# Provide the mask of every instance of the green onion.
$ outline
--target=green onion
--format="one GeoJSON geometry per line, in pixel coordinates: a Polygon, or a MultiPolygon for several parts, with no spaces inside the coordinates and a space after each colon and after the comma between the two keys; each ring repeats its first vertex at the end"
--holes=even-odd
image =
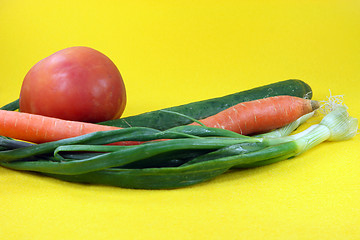
{"type": "Polygon", "coordinates": [[[269,138],[277,138],[289,135],[295,130],[302,124],[306,122],[309,119],[314,116],[315,112],[314,110],[313,112],[311,112],[302,116],[293,122],[284,126],[280,128],[267,133],[261,134],[256,136],[256,137],[269,138]]]}
{"type": "Polygon", "coordinates": [[[345,107],[338,107],[326,115],[319,124],[314,125],[297,134],[289,135],[292,131],[309,118],[312,114],[306,116],[285,127],[266,134],[251,137],[245,136],[222,129],[210,128],[203,126],[188,126],[176,127],[165,131],[161,131],[149,128],[141,128],[137,127],[104,132],[99,132],[86,135],[43,144],[27,144],[23,145],[17,141],[4,138],[0,138],[0,147],[5,150],[0,151],[0,165],[13,169],[39,172],[48,176],[72,182],[100,184],[130,188],[157,189],[179,188],[210,180],[230,169],[258,167],[294,157],[314,147],[324,141],[339,141],[351,139],[357,132],[358,120],[349,116],[345,107]],[[120,141],[150,141],[140,145],[128,146],[117,146],[103,145],[120,141]],[[164,141],[160,139],[169,139],[164,141]]]}

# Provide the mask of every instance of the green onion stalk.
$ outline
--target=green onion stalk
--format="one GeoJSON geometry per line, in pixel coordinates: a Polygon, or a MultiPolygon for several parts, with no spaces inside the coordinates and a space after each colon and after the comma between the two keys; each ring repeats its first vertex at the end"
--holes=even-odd
{"type": "Polygon", "coordinates": [[[307,129],[299,133],[291,135],[295,129],[315,114],[313,113],[305,115],[289,125],[271,132],[254,136],[245,136],[223,129],[211,128],[204,126],[184,126],[176,127],[163,131],[149,128],[135,127],[110,131],[93,133],[78,137],[40,144],[25,143],[4,137],[0,138],[0,165],[7,168],[17,170],[38,172],[47,176],[71,182],[108,185],[127,188],[154,189],[167,189],[183,187],[192,185],[210,180],[231,169],[240,169],[257,167],[266,165],[295,157],[325,141],[341,141],[350,139],[357,133],[358,119],[349,116],[345,107],[340,106],[324,116],[320,123],[311,126],[307,129]],[[121,141],[143,141],[143,144],[130,146],[107,145],[121,141]]]}

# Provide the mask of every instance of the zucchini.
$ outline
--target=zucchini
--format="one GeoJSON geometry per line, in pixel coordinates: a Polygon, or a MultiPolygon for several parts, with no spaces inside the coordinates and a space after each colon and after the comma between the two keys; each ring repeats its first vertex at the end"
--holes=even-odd
{"type": "Polygon", "coordinates": [[[287,80],[278,82],[225,96],[201,101],[194,102],[182,105],[149,112],[144,113],[137,115],[108,121],[99,123],[100,124],[125,128],[130,127],[148,127],[160,130],[165,130],[177,126],[185,125],[193,122],[189,119],[192,118],[199,120],[213,115],[219,112],[239,103],[259,99],[281,95],[287,95],[311,99],[312,97],[312,91],[309,85],[300,80],[294,79],[287,80]],[[178,115],[166,112],[161,110],[165,110],[175,112],[189,116],[191,118],[182,117],[178,115]]]}
{"type": "Polygon", "coordinates": [[[15,111],[19,109],[19,99],[16,100],[0,108],[2,110],[15,111]]]}

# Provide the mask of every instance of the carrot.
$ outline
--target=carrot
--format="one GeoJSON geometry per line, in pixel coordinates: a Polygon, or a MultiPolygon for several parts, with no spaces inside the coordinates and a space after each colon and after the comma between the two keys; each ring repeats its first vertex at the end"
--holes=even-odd
{"type": "MultiPolygon", "coordinates": [[[[222,128],[246,135],[250,134],[263,132],[278,128],[294,121],[301,116],[314,110],[319,107],[319,102],[300,98],[288,96],[277,96],[258,100],[240,103],[217,114],[199,121],[209,127],[222,128]]],[[[3,110],[0,110],[0,135],[25,141],[36,143],[49,142],[83,135],[94,132],[122,129],[118,127],[108,126],[82,122],[64,120],[60,119],[33,114],[3,110]]],[[[140,142],[123,141],[119,145],[127,145],[140,144],[140,142]]],[[[198,123],[194,123],[191,125],[198,125],[198,123]]]]}
{"type": "MultiPolygon", "coordinates": [[[[208,127],[222,128],[246,135],[265,132],[281,127],[294,121],[298,118],[318,108],[320,104],[316,101],[296,97],[288,96],[276,96],[257,100],[240,103],[236,105],[207,118],[206,118],[199,121],[208,127]]],[[[197,123],[193,123],[190,125],[200,125],[197,123]]]]}
{"type": "Polygon", "coordinates": [[[18,112],[4,110],[0,110],[0,135],[25,141],[36,143],[40,143],[54,141],[79,136],[98,131],[103,131],[121,129],[117,127],[107,126],[81,122],[65,120],[33,114],[18,112]]]}

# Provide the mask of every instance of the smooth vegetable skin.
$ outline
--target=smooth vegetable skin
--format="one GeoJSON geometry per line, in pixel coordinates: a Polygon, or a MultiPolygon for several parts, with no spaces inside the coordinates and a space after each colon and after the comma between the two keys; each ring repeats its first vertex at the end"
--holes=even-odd
{"type": "Polygon", "coordinates": [[[45,58],[34,65],[25,76],[21,89],[20,96],[20,111],[68,120],[90,122],[99,122],[119,118],[122,114],[126,105],[126,95],[125,86],[121,75],[118,69],[115,65],[107,56],[96,50],[88,47],[77,46],[60,50],[45,58]]]}
{"type": "MultiPolygon", "coordinates": [[[[312,98],[312,90],[308,84],[300,80],[292,79],[278,82],[225,96],[187,104],[163,109],[164,110],[180,113],[198,120],[203,119],[216,114],[226,109],[239,103],[270,97],[281,95],[287,95],[310,99],[312,98]]],[[[163,130],[178,126],[189,124],[192,122],[190,119],[172,114],[159,110],[133,116],[102,122],[99,124],[121,127],[123,128],[140,126],[153,128],[163,130]]]]}
{"type": "MultiPolygon", "coordinates": [[[[294,121],[300,117],[311,112],[319,107],[319,102],[302,98],[287,96],[277,96],[241,103],[240,103],[216,114],[200,121],[202,123],[208,127],[222,128],[246,135],[265,132],[281,127],[294,121]]],[[[192,124],[196,125],[199,123],[194,123],[192,124]]]]}
{"type": "Polygon", "coordinates": [[[2,110],[15,111],[19,109],[19,99],[16,100],[0,108],[2,110]]]}

